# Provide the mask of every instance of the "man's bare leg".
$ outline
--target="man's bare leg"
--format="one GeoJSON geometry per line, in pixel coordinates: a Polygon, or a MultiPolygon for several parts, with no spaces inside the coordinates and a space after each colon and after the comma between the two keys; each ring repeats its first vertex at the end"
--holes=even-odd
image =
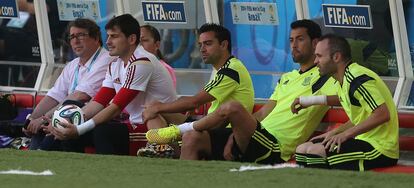
{"type": "Polygon", "coordinates": [[[182,137],[182,143],[180,159],[189,160],[200,160],[211,154],[211,144],[210,137],[207,131],[190,131],[185,133],[182,137]]]}
{"type": "Polygon", "coordinates": [[[185,122],[187,120],[188,116],[180,113],[164,113],[162,114],[161,114],[164,119],[170,124],[174,124],[176,125],[181,124],[185,122]]]}
{"type": "Polygon", "coordinates": [[[167,121],[160,115],[157,116],[159,117],[150,120],[148,121],[147,121],[146,125],[148,129],[148,130],[153,129],[162,128],[167,126],[167,121]]]}
{"type": "MultiPolygon", "coordinates": [[[[257,123],[256,119],[248,112],[245,109],[240,103],[236,102],[230,102],[225,104],[224,104],[214,112],[199,120],[193,123],[193,127],[195,131],[206,131],[225,126],[229,123],[231,123],[232,128],[235,139],[239,148],[244,153],[249,143],[251,137],[256,129],[257,123]]],[[[210,144],[210,142],[207,143],[210,144]]]]}

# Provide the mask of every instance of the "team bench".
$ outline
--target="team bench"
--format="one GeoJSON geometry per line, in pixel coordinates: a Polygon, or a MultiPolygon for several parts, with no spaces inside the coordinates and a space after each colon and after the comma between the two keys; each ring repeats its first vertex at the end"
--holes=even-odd
{"type": "MultiPolygon", "coordinates": [[[[24,118],[36,104],[38,104],[43,97],[43,95],[39,95],[24,93],[17,93],[12,95],[12,101],[19,109],[19,115],[17,119],[20,121],[24,121],[24,118]]],[[[349,119],[343,109],[339,108],[330,108],[324,117],[321,123],[323,129],[318,131],[326,131],[332,129],[333,127],[346,122],[349,119]]],[[[139,127],[137,128],[129,127],[130,135],[130,155],[136,155],[136,152],[139,147],[144,147],[146,143],[145,135],[144,135],[147,130],[145,127],[139,127]]],[[[414,166],[407,165],[401,164],[391,167],[373,169],[377,172],[398,173],[414,173],[414,166]]],[[[414,130],[414,113],[409,113],[399,112],[398,115],[400,128],[414,130]]],[[[414,152],[414,136],[405,136],[401,135],[399,139],[400,149],[402,151],[414,152]]],[[[196,109],[193,116],[197,118],[204,116],[207,112],[210,105],[209,104],[203,105],[196,109]]],[[[264,104],[256,104],[254,107],[254,111],[259,110],[264,104]]],[[[94,149],[89,147],[85,149],[85,152],[90,153],[94,153],[94,149]]]]}

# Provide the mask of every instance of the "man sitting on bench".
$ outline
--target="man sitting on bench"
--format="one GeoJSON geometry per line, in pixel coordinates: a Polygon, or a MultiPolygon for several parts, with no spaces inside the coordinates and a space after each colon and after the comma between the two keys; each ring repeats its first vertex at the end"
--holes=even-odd
{"type": "MultiPolygon", "coordinates": [[[[340,103],[350,119],[348,122],[338,128],[316,137],[296,148],[296,162],[306,167],[315,167],[363,171],[375,168],[395,165],[398,161],[399,155],[398,135],[399,131],[397,111],[391,94],[387,86],[376,73],[351,61],[351,49],[346,39],[331,34],[322,36],[316,47],[315,53],[316,57],[315,62],[319,68],[320,74],[331,76],[340,83],[337,88],[340,103]]],[[[296,105],[292,105],[302,109],[309,105],[296,105]]],[[[299,109],[293,109],[295,113],[299,109]]]]}

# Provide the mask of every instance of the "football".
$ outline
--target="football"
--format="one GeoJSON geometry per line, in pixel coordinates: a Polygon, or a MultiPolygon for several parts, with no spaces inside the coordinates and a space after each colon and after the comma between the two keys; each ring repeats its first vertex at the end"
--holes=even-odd
{"type": "Polygon", "coordinates": [[[79,125],[83,123],[84,122],[84,118],[83,113],[81,108],[75,105],[70,104],[68,105],[64,105],[58,108],[54,113],[52,119],[52,126],[56,127],[57,128],[64,128],[63,126],[58,123],[62,122],[71,123],[75,125],[79,125]]]}

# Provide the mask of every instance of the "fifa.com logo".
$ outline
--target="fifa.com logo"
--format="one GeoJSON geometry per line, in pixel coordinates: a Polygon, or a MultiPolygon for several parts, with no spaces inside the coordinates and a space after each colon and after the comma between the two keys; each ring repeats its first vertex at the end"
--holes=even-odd
{"type": "Polygon", "coordinates": [[[15,15],[14,8],[12,7],[0,6],[0,13],[1,13],[0,15],[7,16],[11,16],[15,15]]]}
{"type": "Polygon", "coordinates": [[[180,11],[169,10],[165,10],[162,4],[146,4],[145,6],[147,15],[146,15],[150,20],[169,21],[174,21],[172,20],[178,21],[182,21],[183,19],[182,12],[180,11]]]}
{"type": "Polygon", "coordinates": [[[345,8],[339,7],[327,7],[327,11],[328,19],[329,24],[349,25],[361,26],[365,26],[367,25],[367,21],[365,16],[359,15],[348,15],[345,8]]]}

